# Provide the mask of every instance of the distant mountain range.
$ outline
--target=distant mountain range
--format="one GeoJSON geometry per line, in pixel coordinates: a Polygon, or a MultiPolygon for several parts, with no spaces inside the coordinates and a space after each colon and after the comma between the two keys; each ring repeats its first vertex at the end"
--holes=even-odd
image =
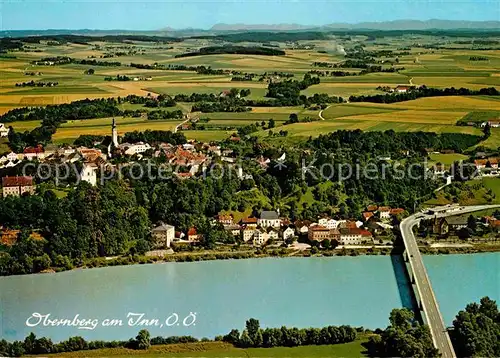
{"type": "Polygon", "coordinates": [[[344,23],[336,23],[319,26],[311,26],[296,24],[253,25],[239,24],[216,24],[209,30],[214,31],[292,31],[315,30],[324,30],[345,29],[356,30],[360,29],[383,30],[420,30],[441,29],[445,30],[454,29],[491,29],[496,30],[500,29],[500,21],[476,21],[454,20],[447,20],[431,19],[426,21],[414,20],[399,20],[380,22],[363,22],[354,24],[344,23]]]}
{"type": "Polygon", "coordinates": [[[166,27],[153,31],[127,30],[121,30],[77,29],[79,30],[63,29],[31,30],[0,30],[0,37],[17,37],[42,35],[49,36],[66,34],[79,35],[140,35],[161,36],[184,37],[223,34],[227,32],[262,31],[276,32],[299,31],[320,31],[325,32],[339,30],[376,30],[380,31],[397,30],[417,30],[421,31],[430,30],[496,30],[500,31],[500,21],[486,21],[444,20],[432,19],[427,21],[413,20],[399,20],[380,22],[363,22],[354,24],[344,23],[336,23],[318,26],[313,25],[289,24],[217,24],[208,29],[197,29],[193,28],[177,29],[166,27]]]}

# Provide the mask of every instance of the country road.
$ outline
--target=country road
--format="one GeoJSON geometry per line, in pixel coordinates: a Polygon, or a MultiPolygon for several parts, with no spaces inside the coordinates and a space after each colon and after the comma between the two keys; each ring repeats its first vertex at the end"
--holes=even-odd
{"type": "Polygon", "coordinates": [[[320,111],[318,115],[320,116],[318,117],[322,120],[325,120],[324,116],[323,118],[323,113],[324,111],[329,109],[332,105],[329,105],[329,106],[325,108],[326,109],[320,111]]]}
{"type": "Polygon", "coordinates": [[[400,225],[401,232],[407,253],[410,266],[413,271],[412,275],[414,278],[416,289],[421,302],[424,318],[427,322],[430,328],[434,344],[444,358],[451,358],[456,356],[447,331],[435,296],[420,253],[417,244],[412,228],[416,225],[423,219],[430,219],[434,217],[444,217],[463,214],[488,209],[500,207],[500,205],[479,205],[481,206],[458,207],[453,211],[449,206],[432,209],[436,213],[432,215],[417,213],[403,220],[400,225]]]}

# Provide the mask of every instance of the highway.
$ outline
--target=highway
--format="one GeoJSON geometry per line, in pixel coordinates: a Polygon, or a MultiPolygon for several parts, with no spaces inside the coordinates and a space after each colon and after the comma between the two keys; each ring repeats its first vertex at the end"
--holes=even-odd
{"type": "Polygon", "coordinates": [[[500,205],[479,205],[481,206],[455,207],[446,206],[432,209],[435,213],[431,214],[417,213],[403,220],[400,225],[401,232],[405,247],[408,260],[413,272],[409,274],[415,281],[417,301],[421,306],[422,313],[425,323],[429,325],[435,347],[439,350],[443,358],[452,357],[456,357],[454,350],[447,331],[435,296],[420,253],[417,244],[412,228],[416,225],[423,219],[430,219],[434,217],[442,217],[465,214],[471,212],[500,207],[500,205]]]}

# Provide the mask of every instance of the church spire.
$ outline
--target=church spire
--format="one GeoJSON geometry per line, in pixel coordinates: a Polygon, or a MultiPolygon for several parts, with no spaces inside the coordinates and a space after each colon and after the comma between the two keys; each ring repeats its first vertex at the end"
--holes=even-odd
{"type": "Polygon", "coordinates": [[[112,143],[114,147],[118,147],[118,137],[117,128],[115,120],[115,119],[113,116],[112,123],[112,143]]]}

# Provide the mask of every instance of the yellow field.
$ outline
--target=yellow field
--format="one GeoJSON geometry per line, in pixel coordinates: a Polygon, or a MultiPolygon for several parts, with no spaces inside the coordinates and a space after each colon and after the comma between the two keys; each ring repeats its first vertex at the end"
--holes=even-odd
{"type": "Polygon", "coordinates": [[[336,120],[349,120],[379,122],[399,122],[406,123],[437,124],[454,124],[465,115],[469,112],[430,111],[420,110],[404,110],[402,111],[373,114],[358,115],[341,117],[336,120]]]}

